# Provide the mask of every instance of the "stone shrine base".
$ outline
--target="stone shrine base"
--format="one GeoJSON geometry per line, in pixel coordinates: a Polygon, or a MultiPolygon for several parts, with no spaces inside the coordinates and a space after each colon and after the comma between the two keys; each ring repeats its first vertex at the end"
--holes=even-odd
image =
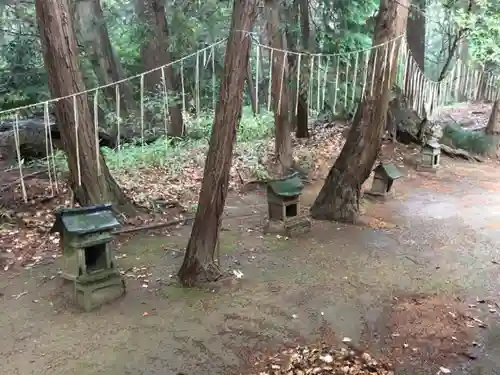
{"type": "Polygon", "coordinates": [[[114,275],[106,279],[87,283],[82,283],[75,281],[64,279],[63,287],[63,293],[65,297],[87,312],[91,311],[103,305],[114,301],[124,295],[126,290],[124,279],[119,275],[114,275]]]}
{"type": "Polygon", "coordinates": [[[422,164],[417,164],[416,167],[416,171],[419,172],[423,172],[432,173],[436,174],[439,168],[438,166],[434,167],[426,166],[420,165],[422,164]]]}
{"type": "Polygon", "coordinates": [[[277,234],[289,237],[296,237],[309,232],[311,229],[311,224],[310,220],[306,217],[302,216],[298,216],[284,221],[276,221],[268,220],[264,228],[264,234],[277,234]]]}
{"type": "Polygon", "coordinates": [[[395,193],[394,188],[392,188],[389,192],[383,193],[377,192],[370,189],[371,190],[365,190],[363,193],[363,194],[372,199],[379,200],[385,200],[386,198],[390,198],[394,197],[395,193]]]}

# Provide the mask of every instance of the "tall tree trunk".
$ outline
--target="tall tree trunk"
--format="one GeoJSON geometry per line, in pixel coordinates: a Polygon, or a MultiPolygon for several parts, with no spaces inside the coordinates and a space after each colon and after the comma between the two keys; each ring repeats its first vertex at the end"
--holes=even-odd
{"type": "Polygon", "coordinates": [[[485,131],[486,134],[495,135],[500,134],[500,101],[498,98],[493,104],[492,111],[486,128],[485,131]]]}
{"type": "MultiPolygon", "coordinates": [[[[111,175],[103,157],[99,152],[101,173],[98,172],[97,160],[95,156],[97,146],[94,132],[94,128],[88,105],[87,95],[78,95],[76,98],[78,121],[77,133],[75,129],[73,98],[60,100],[55,103],[55,112],[64,150],[68,158],[69,174],[69,183],[79,203],[85,205],[107,202],[113,203],[116,209],[126,214],[133,214],[135,210],[111,175]]],[[[68,96],[85,90],[82,73],[79,66],[77,45],[69,10],[68,0],[35,0],[36,16],[42,44],[44,60],[48,75],[48,85],[53,98],[68,96]]]]}
{"type": "MultiPolygon", "coordinates": [[[[172,65],[168,65],[171,61],[171,56],[169,48],[169,32],[166,17],[165,7],[161,0],[136,0],[138,16],[143,22],[150,35],[145,36],[145,41],[141,48],[141,54],[145,67],[146,71],[152,70],[164,65],[165,84],[170,95],[180,96],[180,88],[179,80],[174,71],[172,65]]],[[[169,135],[178,137],[184,135],[184,126],[182,114],[181,100],[170,100],[169,105],[170,122],[168,128],[169,135]]],[[[149,89],[154,89],[156,85],[161,84],[162,80],[162,69],[150,73],[145,76],[145,87],[149,89]]]]}
{"type": "MultiPolygon", "coordinates": [[[[479,86],[476,99],[478,101],[490,101],[490,98],[488,98],[489,84],[491,76],[490,72],[494,71],[495,66],[491,63],[487,62],[483,68],[483,73],[480,78],[478,86],[479,86]]],[[[479,66],[478,69],[480,69],[479,66]]]]}
{"type": "MultiPolygon", "coordinates": [[[[304,67],[300,88],[297,107],[297,117],[296,138],[309,138],[308,119],[308,105],[307,101],[308,97],[307,83],[311,79],[309,69],[309,64],[305,61],[301,63],[305,66],[304,67]]],[[[308,0],[299,0],[300,14],[301,37],[304,51],[309,51],[310,45],[310,28],[308,0]]]]}
{"type": "Polygon", "coordinates": [[[463,102],[467,101],[465,86],[467,71],[468,71],[465,67],[470,65],[468,64],[469,58],[469,51],[468,42],[467,38],[463,38],[462,40],[458,42],[458,47],[459,53],[458,51],[459,58],[462,63],[460,67],[459,85],[457,87],[457,91],[456,93],[458,102],[463,102]]]}
{"type": "Polygon", "coordinates": [[[220,96],[217,104],[212,132],[204,170],[204,176],[200,193],[198,208],[183,263],[178,273],[181,283],[186,286],[192,286],[201,280],[213,281],[220,277],[220,270],[214,258],[220,231],[222,215],[228,190],[229,176],[237,126],[241,118],[243,99],[243,94],[250,51],[251,40],[246,33],[251,31],[257,15],[258,0],[234,0],[231,33],[227,44],[224,62],[224,73],[220,88],[220,96]]]}
{"type": "MultiPolygon", "coordinates": [[[[299,0],[293,0],[290,4],[284,6],[285,32],[287,48],[292,51],[300,51],[300,29],[296,27],[299,23],[299,0]]],[[[289,122],[291,131],[296,131],[297,123],[297,116],[296,112],[297,104],[297,91],[300,86],[296,80],[290,78],[288,94],[289,96],[288,101],[290,110],[289,111],[289,122]]],[[[292,77],[297,75],[298,66],[298,56],[294,54],[287,54],[288,62],[289,76],[292,77]]]]}
{"type": "MultiPolygon", "coordinates": [[[[75,22],[75,28],[96,75],[100,85],[106,85],[110,83],[118,81],[124,78],[122,67],[113,50],[104,18],[100,0],[78,0],[74,3],[75,8],[73,13],[75,22]]],[[[133,92],[129,82],[125,82],[120,85],[120,92],[121,107],[124,113],[130,113],[137,107],[133,97],[133,92]]],[[[104,90],[107,99],[112,103],[116,104],[116,90],[115,86],[108,86],[104,90]]]]}
{"type": "Polygon", "coordinates": [[[246,78],[247,87],[249,94],[249,96],[253,113],[255,115],[259,114],[258,113],[257,101],[255,92],[253,79],[252,76],[252,72],[250,64],[249,63],[247,67],[246,78]]]}
{"type": "Polygon", "coordinates": [[[410,8],[407,26],[407,32],[408,44],[414,58],[423,73],[425,70],[425,56],[426,26],[424,13],[426,6],[425,0],[413,0],[410,8]]]}
{"type": "MultiPolygon", "coordinates": [[[[462,27],[455,30],[453,35],[450,35],[449,44],[448,49],[446,53],[446,58],[440,72],[438,77],[437,82],[440,82],[444,80],[447,74],[455,55],[461,44],[465,39],[466,35],[468,31],[468,27],[462,27]]],[[[417,138],[422,144],[424,141],[424,130],[425,126],[428,122],[427,113],[425,113],[425,107],[424,109],[424,115],[419,125],[419,129],[417,134],[417,138]]],[[[470,15],[473,10],[474,0],[467,0],[468,4],[466,10],[466,14],[470,15]]],[[[456,92],[457,96],[460,102],[460,96],[463,91],[465,91],[465,87],[462,91],[456,92]]],[[[441,96],[440,86],[438,86],[437,93],[437,97],[441,96]]],[[[431,103],[430,113],[432,113],[434,108],[433,108],[431,103]]],[[[460,76],[460,69],[457,74],[460,76]]]]}
{"type": "Polygon", "coordinates": [[[272,100],[275,123],[275,150],[278,162],[281,169],[281,173],[284,174],[293,167],[293,160],[291,136],[291,130],[289,122],[289,107],[287,91],[288,64],[286,54],[276,50],[286,50],[286,45],[284,36],[280,28],[280,6],[278,0],[265,0],[265,12],[267,32],[271,47],[275,49],[273,55],[272,68],[272,80],[271,84],[272,100]]]}
{"type": "MultiPolygon", "coordinates": [[[[413,7],[410,7],[406,31],[407,31],[408,46],[418,66],[422,72],[425,72],[425,41],[426,31],[425,18],[422,12],[425,10],[425,0],[413,0],[413,7]]],[[[408,88],[410,84],[411,76],[407,75],[405,83],[406,87],[408,88]]],[[[408,97],[409,102],[413,102],[413,97],[408,97]]],[[[409,59],[407,64],[411,64],[411,59],[409,59]]]]}
{"type": "MultiPolygon", "coordinates": [[[[361,186],[368,177],[377,158],[381,144],[381,137],[385,126],[391,88],[395,78],[399,47],[395,51],[392,64],[384,60],[384,53],[372,54],[370,58],[369,66],[375,66],[376,78],[373,94],[370,94],[370,88],[365,89],[363,100],[358,107],[345,144],[339,156],[331,169],[319,194],[310,210],[313,218],[321,220],[334,220],[351,223],[356,220],[359,212],[359,200],[361,192],[361,186]]],[[[391,0],[381,0],[373,40],[373,45],[380,45],[402,34],[406,25],[408,8],[407,1],[395,2],[391,0]]]]}
{"type": "MultiPolygon", "coordinates": [[[[459,58],[463,64],[461,68],[458,88],[456,94],[458,102],[464,102],[468,100],[466,91],[465,86],[466,78],[468,71],[464,66],[470,67],[469,60],[469,43],[467,35],[466,35],[468,31],[463,30],[460,37],[455,36],[455,40],[457,40],[455,44],[455,49],[449,52],[450,55],[454,55],[457,49],[459,58]]],[[[468,17],[476,11],[476,0],[463,0],[459,2],[464,5],[463,6],[465,13],[468,17]]]]}

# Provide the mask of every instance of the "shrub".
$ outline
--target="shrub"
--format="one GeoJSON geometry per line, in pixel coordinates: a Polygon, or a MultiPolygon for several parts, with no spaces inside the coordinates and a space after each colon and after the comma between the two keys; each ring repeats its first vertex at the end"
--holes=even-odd
{"type": "Polygon", "coordinates": [[[495,144],[495,138],[482,132],[476,131],[471,131],[463,128],[457,125],[447,125],[444,130],[442,137],[449,141],[444,143],[450,143],[454,147],[477,154],[487,154],[492,150],[495,144]]]}

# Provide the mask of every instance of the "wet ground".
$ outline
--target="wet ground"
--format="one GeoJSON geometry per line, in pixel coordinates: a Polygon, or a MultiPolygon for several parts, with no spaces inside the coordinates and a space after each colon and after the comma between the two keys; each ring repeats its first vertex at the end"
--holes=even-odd
{"type": "MultiPolygon", "coordinates": [[[[315,222],[309,235],[294,240],[262,235],[259,228],[263,221],[265,208],[263,195],[249,195],[228,201],[227,215],[243,217],[224,220],[220,258],[225,267],[243,271],[243,278],[208,288],[187,290],[177,287],[172,279],[182,260],[182,251],[189,233],[189,226],[128,239],[119,249],[118,260],[120,267],[128,271],[127,283],[128,293],[123,299],[92,313],[81,313],[59,296],[56,264],[0,276],[2,311],[0,322],[2,370],[4,374],[113,374],[240,374],[245,366],[253,363],[255,353],[277,350],[285,344],[313,341],[328,334],[351,339],[368,347],[375,353],[383,353],[383,344],[378,339],[384,335],[385,309],[396,296],[418,293],[460,297],[466,301],[475,301],[477,297],[500,302],[499,274],[500,268],[500,173],[495,164],[451,163],[447,160],[438,174],[419,174],[409,170],[407,178],[396,183],[396,197],[385,202],[366,202],[364,221],[367,225],[353,226],[315,222]]],[[[489,324],[477,338],[482,348],[477,359],[447,364],[454,374],[496,375],[500,370],[500,327],[497,322],[499,315],[478,311],[489,324]]],[[[436,374],[440,364],[431,364],[425,368],[400,367],[399,374],[436,374]]],[[[310,204],[320,185],[309,188],[304,197],[304,205],[310,204]]]]}

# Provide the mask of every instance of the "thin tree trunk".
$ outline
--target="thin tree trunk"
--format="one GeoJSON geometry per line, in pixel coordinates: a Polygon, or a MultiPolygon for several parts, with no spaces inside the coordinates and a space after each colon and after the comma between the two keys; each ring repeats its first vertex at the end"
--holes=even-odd
{"type": "Polygon", "coordinates": [[[259,114],[258,113],[257,103],[255,90],[254,87],[254,83],[253,81],[251,67],[249,63],[247,67],[246,78],[247,87],[249,94],[249,96],[253,113],[255,115],[259,114]]]}
{"type": "Polygon", "coordinates": [[[250,52],[251,40],[246,33],[251,31],[257,15],[257,0],[234,0],[231,33],[227,44],[224,62],[224,73],[220,88],[220,96],[217,104],[212,132],[204,170],[204,176],[200,193],[198,208],[183,263],[178,273],[181,283],[186,286],[193,286],[200,281],[213,281],[221,277],[219,267],[214,258],[217,246],[225,202],[228,190],[229,176],[237,126],[241,118],[244,88],[250,52]]]}
{"type": "Polygon", "coordinates": [[[493,135],[500,134],[500,101],[498,98],[493,104],[492,110],[485,132],[487,134],[493,135]]]}
{"type": "MultiPolygon", "coordinates": [[[[118,81],[124,78],[122,67],[113,50],[104,18],[100,0],[78,0],[75,4],[74,18],[77,31],[100,85],[106,85],[110,83],[118,81]]],[[[121,108],[123,113],[130,113],[137,107],[133,97],[132,89],[129,82],[120,84],[120,92],[121,108]]],[[[115,86],[109,86],[104,89],[107,100],[116,105],[116,92],[115,86]]]]}
{"type": "Polygon", "coordinates": [[[271,84],[272,100],[275,123],[275,151],[282,175],[293,167],[293,160],[291,136],[291,131],[289,121],[289,107],[287,91],[288,64],[286,54],[276,50],[286,50],[286,48],[284,36],[280,29],[280,7],[277,0],[265,0],[265,11],[267,26],[267,32],[271,47],[275,49],[273,54],[272,69],[272,80],[271,84]]]}
{"type": "MultiPolygon", "coordinates": [[[[98,173],[97,161],[95,156],[97,147],[92,120],[88,105],[87,95],[80,95],[76,97],[78,123],[78,133],[75,127],[73,98],[65,99],[55,102],[55,112],[64,150],[68,158],[69,174],[69,183],[80,205],[86,205],[107,202],[113,203],[116,209],[127,214],[135,213],[134,207],[126,197],[111,175],[101,154],[98,154],[102,173],[98,173]]],[[[69,10],[68,0],[36,0],[36,16],[42,44],[44,60],[48,75],[48,82],[52,97],[62,97],[85,91],[82,74],[79,66],[77,45],[69,10]]]]}
{"type": "Polygon", "coordinates": [[[494,66],[494,65],[490,63],[486,63],[483,69],[483,74],[481,75],[481,79],[480,79],[478,92],[476,100],[479,101],[490,101],[490,98],[488,98],[488,91],[490,78],[491,76],[489,72],[493,71],[495,67],[494,66]]]}
{"type": "MultiPolygon", "coordinates": [[[[308,96],[307,83],[311,79],[309,69],[309,65],[305,61],[301,63],[304,65],[302,80],[301,79],[300,88],[297,107],[297,117],[296,138],[309,138],[308,119],[308,105],[307,100],[308,96]]],[[[304,50],[308,51],[310,47],[310,28],[309,13],[308,0],[299,0],[300,14],[300,19],[302,42],[304,50]]]]}
{"type": "MultiPolygon", "coordinates": [[[[179,80],[174,71],[172,65],[167,65],[172,61],[169,46],[169,32],[166,17],[165,7],[161,0],[137,0],[137,12],[139,17],[150,32],[141,48],[141,53],[145,67],[147,71],[155,69],[164,66],[165,84],[171,100],[169,102],[169,111],[170,121],[168,125],[168,135],[179,137],[184,134],[184,126],[182,114],[181,100],[172,100],[172,93],[175,97],[180,95],[180,87],[179,80]]],[[[159,69],[150,73],[145,76],[145,87],[150,90],[162,84],[162,70],[159,69]]]]}
{"type": "MultiPolygon", "coordinates": [[[[364,97],[355,114],[345,145],[330,171],[320,192],[310,210],[313,218],[321,220],[334,220],[351,223],[356,221],[359,211],[359,201],[362,185],[369,176],[380,151],[382,133],[385,128],[388,106],[390,98],[390,90],[395,79],[398,54],[396,47],[392,64],[384,60],[384,53],[379,53],[375,61],[375,54],[371,54],[369,66],[374,66],[377,77],[372,95],[369,88],[365,90],[364,97]]],[[[389,0],[381,0],[373,40],[373,45],[379,45],[400,35],[405,29],[408,9],[407,1],[397,2],[389,0]]]]}

